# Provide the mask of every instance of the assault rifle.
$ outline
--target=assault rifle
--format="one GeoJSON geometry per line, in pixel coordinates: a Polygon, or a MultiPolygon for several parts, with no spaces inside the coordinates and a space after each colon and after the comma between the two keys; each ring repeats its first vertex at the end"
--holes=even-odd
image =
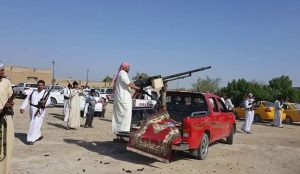
{"type": "MultiPolygon", "coordinates": [[[[12,106],[4,106],[4,107],[0,115],[1,120],[5,115],[13,115],[14,114],[13,111],[12,106]]],[[[8,99],[7,104],[11,104],[13,102],[15,95],[16,94],[12,94],[12,96],[8,99]]]]}
{"type": "Polygon", "coordinates": [[[38,108],[34,115],[34,116],[38,116],[36,115],[40,114],[41,109],[43,109],[47,106],[45,106],[48,99],[50,95],[51,90],[52,90],[54,86],[53,84],[47,92],[46,95],[43,96],[38,103],[38,108]],[[46,102],[41,102],[44,101],[46,102]]]}
{"type": "Polygon", "coordinates": [[[12,108],[13,100],[15,96],[14,93],[8,100],[6,104],[10,104],[10,106],[4,106],[1,113],[0,114],[0,154],[3,154],[3,156],[0,155],[0,162],[4,160],[6,158],[7,150],[7,137],[6,139],[7,133],[7,123],[5,118],[5,115],[13,115],[14,113],[12,108]],[[3,125],[3,129],[2,127],[3,125]]]}

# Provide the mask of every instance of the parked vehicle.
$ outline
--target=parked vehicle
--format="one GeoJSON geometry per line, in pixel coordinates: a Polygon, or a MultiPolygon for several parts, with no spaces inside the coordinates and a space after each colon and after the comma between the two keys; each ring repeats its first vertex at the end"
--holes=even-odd
{"type": "Polygon", "coordinates": [[[37,89],[37,84],[35,83],[22,83],[24,82],[20,83],[17,85],[13,87],[13,93],[17,95],[19,97],[25,99],[27,95],[29,95],[32,91],[37,89]]]}
{"type": "Polygon", "coordinates": [[[284,121],[285,123],[290,124],[294,122],[296,122],[300,121],[300,104],[295,103],[291,103],[285,102],[283,104],[284,110],[285,108],[284,112],[286,115],[286,117],[284,121]]]}
{"type": "Polygon", "coordinates": [[[102,88],[98,90],[97,90],[100,94],[101,99],[102,97],[107,99],[109,102],[113,102],[113,97],[114,99],[113,94],[113,89],[111,88],[102,88]]]}
{"type": "MultiPolygon", "coordinates": [[[[85,107],[86,101],[86,99],[90,92],[90,89],[85,89],[83,90],[83,94],[84,95],[80,96],[80,111],[82,112],[82,116],[83,115],[85,107]]],[[[96,94],[95,96],[97,101],[98,101],[100,102],[95,105],[95,115],[97,115],[101,116],[102,114],[102,103],[99,101],[101,101],[100,93],[96,90],[96,94]]]]}
{"type": "MultiPolygon", "coordinates": [[[[49,96],[51,101],[51,105],[56,106],[60,106],[64,105],[64,100],[63,89],[59,91],[57,91],[55,90],[50,92],[50,96],[49,96]]],[[[85,89],[83,90],[83,94],[84,95],[80,96],[80,111],[82,112],[82,116],[83,115],[85,107],[86,99],[90,92],[90,89],[85,89]]],[[[96,114],[101,115],[102,113],[102,103],[97,103],[95,107],[95,112],[96,114]]],[[[100,96],[99,92],[96,91],[96,100],[100,101],[100,96]]]]}
{"type": "MultiPolygon", "coordinates": [[[[215,142],[224,138],[227,144],[233,144],[233,138],[236,128],[236,124],[234,114],[226,108],[224,104],[218,96],[208,93],[183,92],[175,91],[167,91],[167,110],[171,118],[176,121],[175,127],[176,126],[181,134],[181,136],[172,141],[172,150],[183,151],[188,151],[198,159],[202,160],[206,158],[208,153],[209,144],[215,142]]],[[[149,115],[151,115],[151,111],[148,107],[151,106],[151,101],[147,100],[149,104],[145,105],[147,108],[136,112],[141,114],[133,114],[133,119],[136,123],[136,115],[138,115],[141,119],[141,123],[149,115]]],[[[155,142],[157,137],[149,135],[147,137],[151,137],[151,141],[155,142]]],[[[135,123],[131,125],[133,130],[139,129],[135,123]]],[[[158,124],[166,124],[165,122],[157,123],[158,124]]],[[[141,104],[142,107],[145,104],[141,104]]],[[[154,107],[152,111],[155,111],[154,107]]]]}
{"type": "Polygon", "coordinates": [[[52,106],[63,106],[64,104],[64,100],[63,89],[59,90],[60,91],[56,90],[51,91],[49,96],[51,103],[52,106]]]}
{"type": "Polygon", "coordinates": [[[52,85],[54,86],[50,85],[52,86],[46,86],[45,89],[48,90],[52,87],[52,91],[60,91],[66,87],[59,85],[52,85]]]}
{"type": "MultiPolygon", "coordinates": [[[[255,112],[254,118],[254,122],[271,121],[274,119],[274,112],[275,114],[274,104],[273,102],[263,101],[258,101],[257,103],[257,107],[254,108],[254,114],[255,112]]],[[[241,106],[237,107],[234,109],[234,113],[237,119],[244,118],[245,118],[245,110],[242,106],[242,103],[241,106]]],[[[286,116],[285,111],[284,113],[282,108],[282,120],[285,120],[286,116]]]]}

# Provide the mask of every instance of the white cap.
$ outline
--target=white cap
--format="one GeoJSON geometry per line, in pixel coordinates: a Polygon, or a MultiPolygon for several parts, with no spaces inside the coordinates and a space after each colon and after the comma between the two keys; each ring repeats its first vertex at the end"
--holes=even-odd
{"type": "Polygon", "coordinates": [[[253,97],[253,94],[251,93],[248,94],[249,97],[253,97]]]}
{"type": "Polygon", "coordinates": [[[4,69],[4,65],[1,61],[0,64],[0,69],[4,69]]]}

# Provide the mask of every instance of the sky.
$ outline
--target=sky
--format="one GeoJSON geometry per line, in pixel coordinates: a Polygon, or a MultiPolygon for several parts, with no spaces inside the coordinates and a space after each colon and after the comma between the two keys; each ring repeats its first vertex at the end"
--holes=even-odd
{"type": "Polygon", "coordinates": [[[294,0],[209,0],[205,1],[199,0],[45,0],[41,1],[25,0],[6,1],[0,0],[0,60],[5,64],[10,65],[51,69],[53,60],[55,60],[55,77],[62,78],[85,79],[87,70],[89,69],[89,80],[103,80],[107,75],[113,76],[122,61],[127,61],[131,66],[130,79],[138,73],[146,73],[150,75],[169,75],[211,65],[211,69],[196,73],[192,77],[170,83],[169,86],[190,88],[192,83],[195,83],[198,78],[220,78],[222,87],[234,79],[244,78],[249,81],[257,81],[267,84],[272,78],[287,74],[293,82],[293,86],[300,86],[300,0],[294,0]]]}

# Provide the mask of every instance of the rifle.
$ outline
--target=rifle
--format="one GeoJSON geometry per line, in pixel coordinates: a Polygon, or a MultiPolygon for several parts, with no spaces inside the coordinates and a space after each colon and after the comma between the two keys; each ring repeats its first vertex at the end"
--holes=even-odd
{"type": "Polygon", "coordinates": [[[51,85],[50,89],[47,91],[46,95],[42,97],[38,103],[38,108],[34,115],[34,116],[38,116],[36,115],[40,114],[40,110],[45,108],[46,103],[42,103],[43,100],[47,102],[48,98],[49,98],[51,90],[53,89],[54,85],[51,85]]]}
{"type": "MultiPolygon", "coordinates": [[[[4,115],[13,115],[14,113],[12,107],[13,106],[4,106],[4,107],[0,115],[0,155],[3,154],[3,155],[4,156],[0,158],[0,162],[5,159],[7,151],[7,137],[6,139],[7,131],[7,123],[4,117],[6,116],[4,115]],[[3,133],[2,130],[2,125],[3,127],[3,133]],[[3,149],[3,153],[2,152],[3,149]]],[[[14,99],[15,95],[14,93],[8,100],[7,103],[12,103],[14,99]]]]}

